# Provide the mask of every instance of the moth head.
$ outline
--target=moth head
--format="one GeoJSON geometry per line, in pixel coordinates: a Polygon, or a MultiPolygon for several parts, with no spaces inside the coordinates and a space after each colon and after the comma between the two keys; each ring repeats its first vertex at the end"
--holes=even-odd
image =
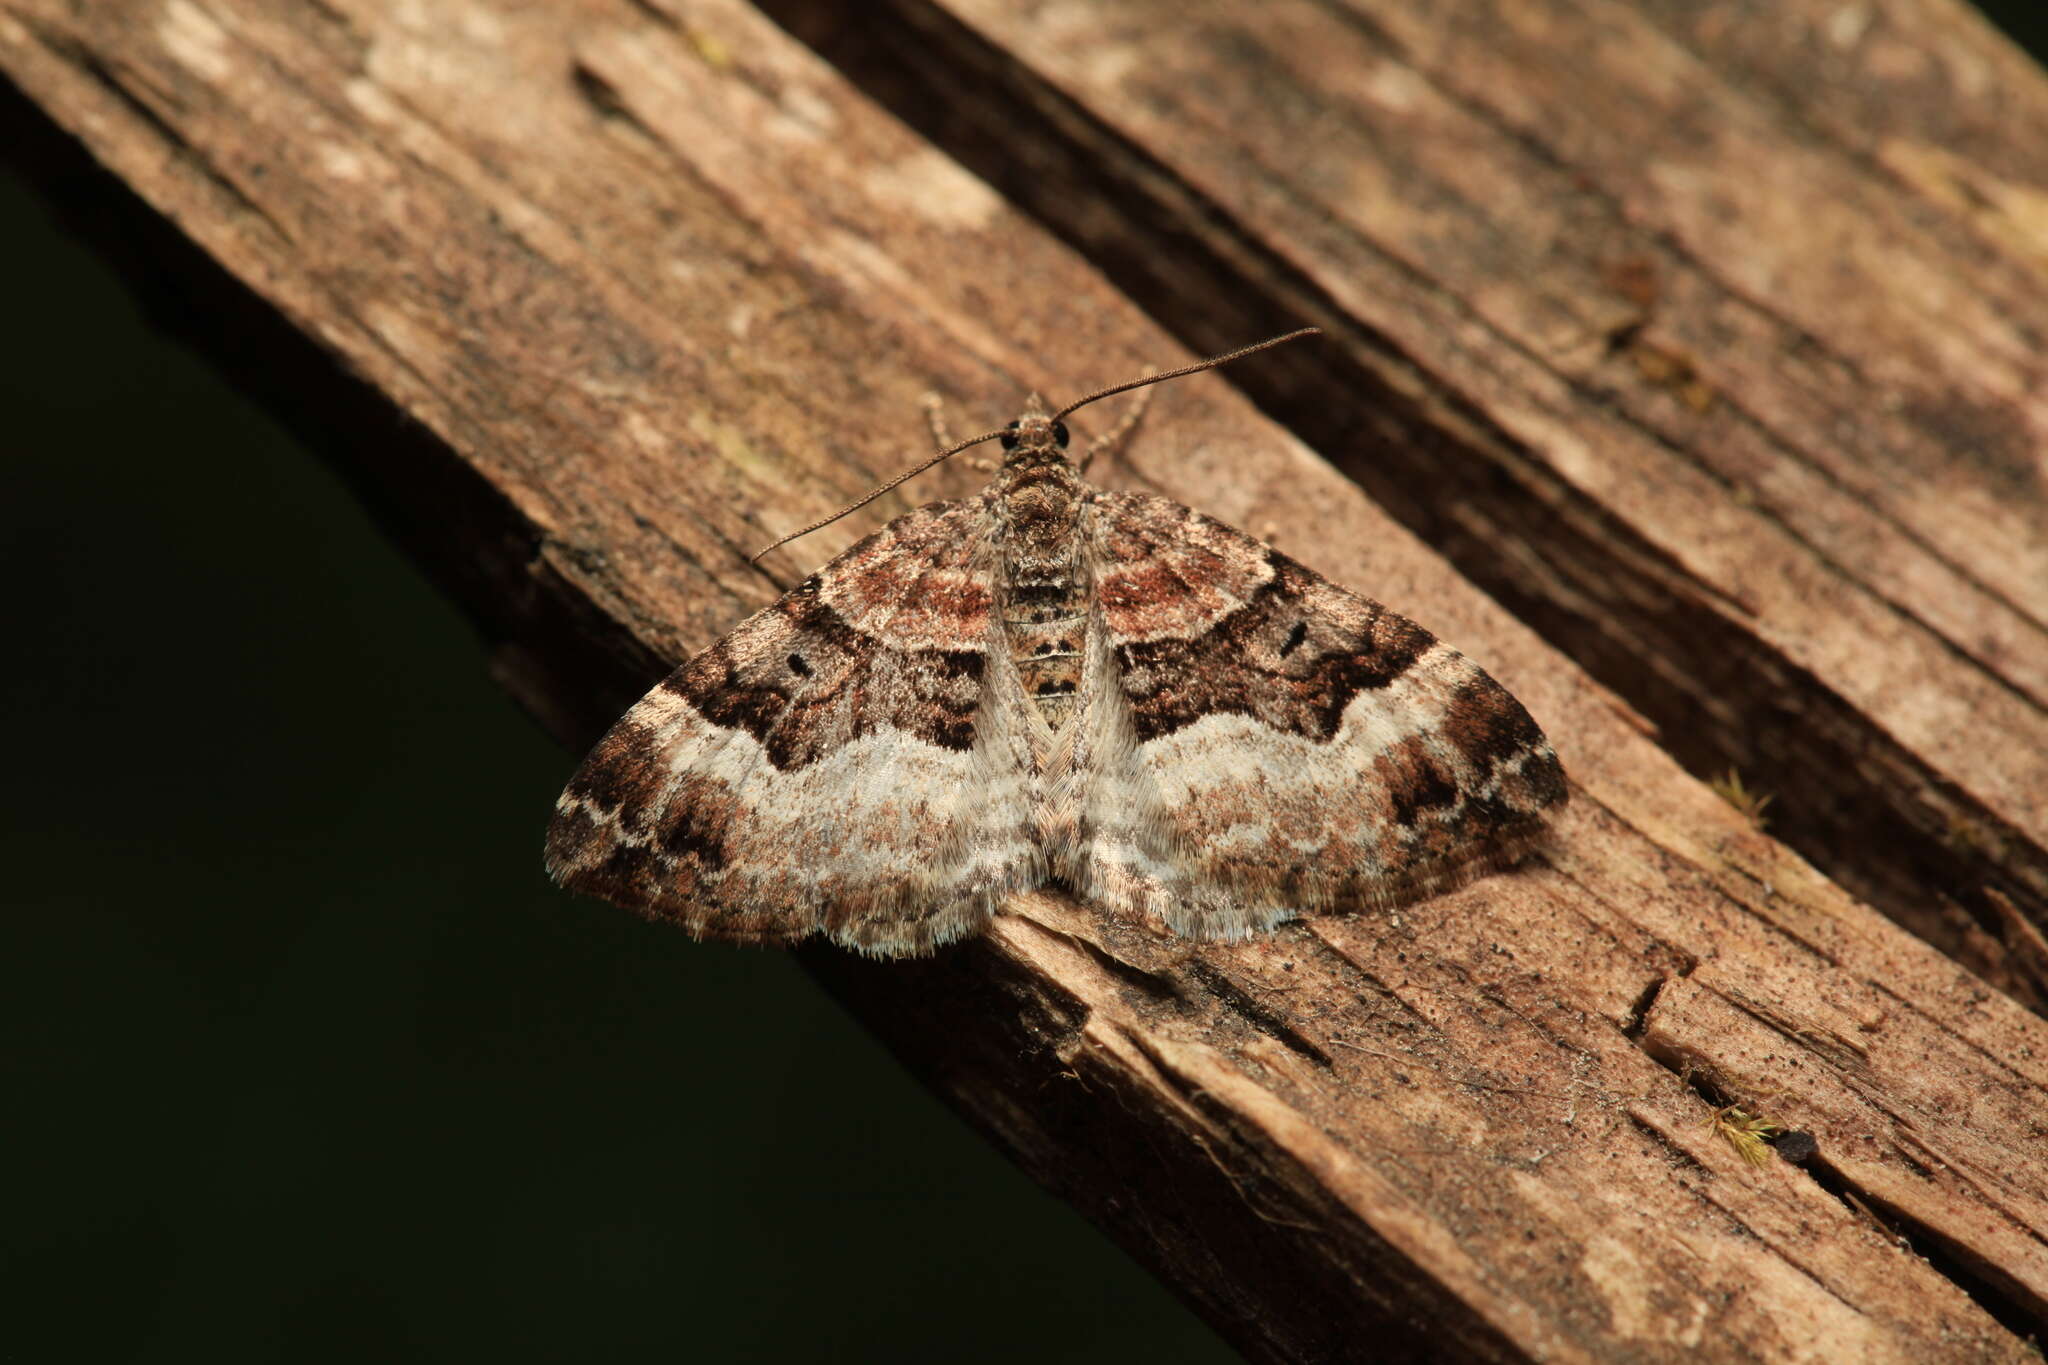
{"type": "Polygon", "coordinates": [[[1005,454],[1004,466],[1009,467],[1052,460],[1064,461],[1070,435],[1064,422],[1049,414],[1042,399],[1033,393],[1024,412],[996,435],[1005,454]]]}
{"type": "Polygon", "coordinates": [[[1069,434],[1062,419],[1080,407],[1120,393],[1203,371],[1303,336],[1317,334],[1318,328],[1307,327],[1176,369],[1149,375],[1096,391],[1049,413],[1043,399],[1033,393],[1023,415],[1003,428],[961,441],[884,483],[833,514],[781,538],[756,553],[749,562],[756,563],[777,547],[839,519],[959,451],[996,438],[1006,453],[1005,468],[1033,462],[1064,461],[1069,434]]]}

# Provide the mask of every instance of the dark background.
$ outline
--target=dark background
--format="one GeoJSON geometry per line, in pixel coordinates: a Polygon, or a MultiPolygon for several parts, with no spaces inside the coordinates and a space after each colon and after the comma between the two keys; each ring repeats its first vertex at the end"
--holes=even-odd
{"type": "MultiPolygon", "coordinates": [[[[152,317],[0,155],[0,259],[8,263],[0,402],[0,576],[9,597],[0,684],[7,739],[0,845],[7,878],[0,938],[4,1358],[87,1360],[551,1359],[1197,1361],[1231,1358],[1214,1336],[1069,1209],[1040,1192],[912,1082],[785,955],[706,946],[550,889],[539,871],[539,833],[571,762],[486,677],[484,652],[467,623],[381,536],[337,477],[179,342],[176,318],[152,317]]],[[[2048,22],[2031,0],[1986,9],[2040,54],[2048,22]]],[[[25,113],[0,102],[0,138],[13,147],[25,113]]]]}

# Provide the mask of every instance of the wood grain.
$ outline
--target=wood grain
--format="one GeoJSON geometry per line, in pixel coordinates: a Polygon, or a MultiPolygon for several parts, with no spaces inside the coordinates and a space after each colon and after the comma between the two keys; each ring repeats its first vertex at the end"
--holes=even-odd
{"type": "MultiPolygon", "coordinates": [[[[1330,353],[1276,352],[1233,376],[1301,411],[1350,473],[1383,456],[1403,479],[1398,518],[1335,468],[1212,376],[1166,390],[1114,482],[1159,489],[1254,532],[1452,640],[1510,686],[1553,735],[1576,789],[1557,842],[1538,864],[1391,917],[1318,919],[1236,947],[1166,942],[1052,896],[1027,897],[984,941],[925,963],[883,966],[812,951],[807,960],[903,1058],[1040,1178],[1084,1208],[1258,1359],[2032,1358],[2015,1330],[2048,1315],[2048,1024],[1852,897],[1687,774],[1639,707],[1669,692],[1721,745],[1764,705],[1752,680],[1723,711],[1715,687],[1773,659],[1792,719],[1868,755],[1783,787],[1881,811],[1873,830],[1958,812],[2000,835],[1952,856],[2025,897],[2041,821],[2026,748],[2040,731],[2039,618],[2014,425],[2031,419],[2026,322],[2039,282],[1938,207],[1896,205],[1899,183],[1828,143],[1788,171],[1783,119],[1734,98],[1711,44],[1614,10],[1601,31],[1438,33],[1411,12],[1281,9],[1261,36],[1208,16],[1161,28],[1094,5],[975,13],[1039,108],[989,82],[970,101],[991,125],[1065,118],[1068,151],[1129,120],[1085,180],[1039,165],[1036,197],[978,180],[783,30],[738,3],[460,3],[3,0],[0,66],[45,112],[262,304],[359,378],[334,404],[389,403],[416,425],[350,457],[409,540],[501,637],[504,678],[571,741],[588,740],[624,695],[905,503],[902,494],[748,568],[747,552],[835,507],[923,451],[917,396],[936,387],[966,424],[1001,422],[1031,387],[1066,395],[1189,355],[1124,296],[1180,256],[1086,261],[1018,210],[1144,170],[1160,202],[1208,205],[1212,253],[1239,252],[1238,303],[1212,268],[1180,277],[1185,311],[1251,321],[1295,306],[1344,329],[1330,353]],[[1633,105],[1588,107],[1565,159],[1500,108],[1540,50],[1597,55],[1616,90],[1655,90],[1711,142],[1660,178],[1621,155],[1633,105]],[[1798,236],[1736,226],[1763,212],[1844,232],[1846,322],[1796,284],[1798,236]],[[1817,1137],[1812,1162],[1751,1167],[1709,1125],[1716,1105],[1736,1101],[1817,1137]],[[1404,519],[1521,557],[1526,621],[1461,578],[1404,519]],[[1964,461],[1940,420],[1882,395],[1945,396],[1994,454],[1964,461]],[[1624,701],[1558,646],[1661,680],[1624,701]],[[1737,650],[1704,676],[1699,638],[1737,650]]],[[[1102,200],[1106,242],[1195,230],[1172,218],[1133,226],[1130,194],[1102,200]]],[[[958,462],[906,491],[918,502],[973,485],[958,462]]],[[[1896,893],[1884,847],[1843,851],[1896,893]]],[[[1588,77],[1550,72],[1560,103],[1588,77]]]]}
{"type": "MultiPolygon", "coordinates": [[[[2002,981],[2017,945],[1995,905],[2000,895],[2048,926],[2048,479],[2038,455],[2048,423],[2048,228],[2040,160],[2048,90],[2034,66],[1962,5],[1491,3],[1442,7],[1286,0],[1270,5],[1013,6],[996,0],[891,0],[892,24],[852,23],[840,7],[772,0],[768,8],[921,128],[1100,261],[1154,314],[1199,347],[1307,317],[1348,343],[1317,381],[1258,395],[1411,529],[1631,702],[1695,774],[1739,773],[1776,796],[1771,827],[1835,878],[1923,936],[2002,981]]],[[[2048,986],[2023,967],[2011,985],[2039,1009],[2048,986]]]]}

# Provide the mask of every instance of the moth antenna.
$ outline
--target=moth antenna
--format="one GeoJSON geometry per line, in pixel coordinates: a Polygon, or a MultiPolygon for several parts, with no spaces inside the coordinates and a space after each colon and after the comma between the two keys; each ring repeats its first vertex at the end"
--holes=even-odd
{"type": "Polygon", "coordinates": [[[750,557],[749,564],[755,565],[768,554],[781,546],[843,518],[910,479],[967,448],[1003,435],[1006,428],[989,432],[957,443],[873,489],[858,499],[826,517],[779,539],[750,557]]]}
{"type": "Polygon", "coordinates": [[[1048,420],[1056,422],[1083,406],[1113,395],[1218,367],[1250,355],[1303,337],[1322,334],[1320,328],[1311,326],[1299,329],[1182,367],[1119,384],[1096,391],[1062,408],[1048,420]]]}
{"type": "MultiPolygon", "coordinates": [[[[1321,329],[1311,325],[1182,367],[1098,390],[1062,408],[1047,420],[1057,422],[1081,407],[1109,396],[1207,370],[1302,337],[1321,334],[1321,329]]],[[[920,464],[898,475],[832,514],[801,529],[784,536],[750,557],[749,565],[756,564],[775,549],[841,519],[962,450],[1003,435],[1008,428],[988,432],[955,444],[920,464]]]]}

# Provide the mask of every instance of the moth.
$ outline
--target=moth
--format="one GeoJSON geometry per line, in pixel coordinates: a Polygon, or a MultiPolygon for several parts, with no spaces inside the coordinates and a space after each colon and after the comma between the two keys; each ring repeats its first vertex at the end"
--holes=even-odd
{"type": "Polygon", "coordinates": [[[1201,939],[1241,939],[1303,914],[1399,906],[1510,865],[1536,842],[1567,790],[1553,747],[1520,703],[1476,665],[1402,616],[1334,584],[1262,542],[1160,495],[1093,488],[1068,454],[1068,414],[1103,397],[1211,367],[1306,333],[1298,332],[1176,370],[1105,389],[1051,413],[1036,397],[1009,426],[954,445],[855,504],[982,440],[1000,441],[1002,464],[979,497],[924,505],[862,540],[660,682],[600,740],[560,795],[546,842],[546,864],[557,881],[712,939],[783,943],[818,934],[872,956],[922,955],[983,929],[1010,895],[1056,884],[1104,911],[1201,939]]]}

